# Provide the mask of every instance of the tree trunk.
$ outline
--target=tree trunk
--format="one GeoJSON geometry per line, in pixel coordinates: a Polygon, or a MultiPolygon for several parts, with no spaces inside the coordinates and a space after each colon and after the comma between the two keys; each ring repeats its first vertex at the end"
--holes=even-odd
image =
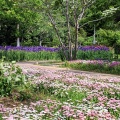
{"type": "Polygon", "coordinates": [[[72,60],[72,45],[71,38],[70,29],[69,16],[69,0],[66,0],[66,18],[67,22],[68,34],[68,40],[69,54],[69,60],[72,60]]]}
{"type": "MultiPolygon", "coordinates": [[[[20,47],[20,39],[18,34],[17,39],[17,47],[20,47]]],[[[17,30],[19,34],[19,24],[17,24],[17,30]]]]}
{"type": "Polygon", "coordinates": [[[68,60],[68,56],[66,52],[66,48],[62,41],[61,37],[60,37],[58,29],[52,16],[50,12],[48,12],[48,16],[55,31],[59,41],[60,41],[61,47],[64,54],[66,60],[68,60]]]}
{"type": "Polygon", "coordinates": [[[79,24],[77,19],[76,18],[75,29],[75,42],[74,55],[74,60],[78,59],[77,58],[77,54],[78,46],[78,34],[79,24]]]}
{"type": "Polygon", "coordinates": [[[40,40],[39,42],[39,46],[42,46],[42,41],[40,40]]]}

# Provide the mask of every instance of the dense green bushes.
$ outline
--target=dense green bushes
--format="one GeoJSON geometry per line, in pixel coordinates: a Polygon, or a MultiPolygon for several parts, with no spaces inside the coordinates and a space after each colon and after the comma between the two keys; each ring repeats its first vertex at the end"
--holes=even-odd
{"type": "Polygon", "coordinates": [[[97,31],[97,37],[98,35],[97,40],[99,44],[113,47],[115,45],[120,45],[120,31],[117,30],[117,31],[103,29],[99,29],[101,30],[97,31]]]}

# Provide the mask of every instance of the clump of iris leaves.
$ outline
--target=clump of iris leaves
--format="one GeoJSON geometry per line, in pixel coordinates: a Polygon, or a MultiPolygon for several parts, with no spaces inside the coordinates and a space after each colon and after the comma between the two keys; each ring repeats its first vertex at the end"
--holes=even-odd
{"type": "MultiPolygon", "coordinates": [[[[60,48],[55,48],[39,46],[29,47],[18,47],[6,46],[4,47],[0,46],[0,58],[2,58],[2,56],[5,56],[5,60],[8,61],[22,61],[39,60],[60,60],[64,61],[65,59],[63,52],[60,48]]],[[[77,58],[78,59],[90,60],[99,59],[108,59],[108,60],[112,59],[112,54],[108,47],[102,46],[85,46],[81,47],[78,47],[77,58]]],[[[66,55],[68,55],[67,58],[69,58],[68,50],[66,48],[66,55]]],[[[73,49],[73,53],[74,55],[74,51],[73,49]]]]}

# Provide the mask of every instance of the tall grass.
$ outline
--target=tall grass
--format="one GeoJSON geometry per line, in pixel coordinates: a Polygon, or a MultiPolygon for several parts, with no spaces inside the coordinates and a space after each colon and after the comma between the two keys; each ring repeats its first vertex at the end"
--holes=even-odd
{"type": "Polygon", "coordinates": [[[19,61],[23,61],[38,60],[60,60],[60,58],[57,52],[42,51],[38,52],[34,52],[20,51],[10,50],[8,51],[0,50],[0,58],[2,58],[2,56],[5,56],[5,60],[8,61],[14,61],[12,60],[19,61]]]}
{"type": "MultiPolygon", "coordinates": [[[[65,59],[64,55],[62,51],[53,52],[49,51],[44,51],[34,52],[30,51],[16,50],[0,50],[0,58],[2,58],[2,56],[5,56],[5,60],[8,61],[23,61],[38,60],[60,60],[64,61],[65,59]]],[[[91,51],[86,51],[78,50],[77,55],[77,59],[92,60],[98,59],[111,60],[113,57],[112,53],[110,51],[98,50],[100,51],[95,51],[89,50],[91,51]]],[[[65,52],[68,54],[68,51],[65,52]]],[[[73,53],[74,55],[74,50],[73,53]]]]}
{"type": "Polygon", "coordinates": [[[100,59],[104,59],[111,60],[113,57],[113,53],[112,55],[111,51],[102,51],[104,50],[98,51],[85,51],[79,50],[77,53],[77,59],[82,59],[86,60],[91,59],[91,60],[100,59]]]}

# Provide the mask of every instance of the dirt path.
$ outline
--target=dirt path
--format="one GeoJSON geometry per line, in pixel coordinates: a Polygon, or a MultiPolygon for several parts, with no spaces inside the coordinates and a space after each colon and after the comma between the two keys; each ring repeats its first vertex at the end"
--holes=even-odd
{"type": "Polygon", "coordinates": [[[105,79],[115,79],[120,80],[120,76],[116,75],[107,74],[99,73],[85,71],[75,70],[71,70],[73,69],[59,67],[59,65],[57,64],[52,63],[51,65],[39,64],[39,65],[35,62],[18,62],[17,65],[19,65],[21,67],[29,68],[33,68],[47,70],[54,70],[65,71],[77,73],[88,75],[90,75],[94,78],[105,79]]]}

